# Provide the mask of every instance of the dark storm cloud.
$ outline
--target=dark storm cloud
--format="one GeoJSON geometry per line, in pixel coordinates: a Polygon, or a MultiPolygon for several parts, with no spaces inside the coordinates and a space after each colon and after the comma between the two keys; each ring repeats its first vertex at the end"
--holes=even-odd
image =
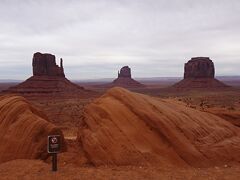
{"type": "Polygon", "coordinates": [[[239,75],[240,60],[240,0],[203,0],[199,1],[187,0],[92,0],[43,0],[39,1],[33,0],[0,0],[0,79],[6,77],[14,79],[19,78],[23,79],[31,75],[31,62],[32,54],[37,51],[54,53],[58,58],[63,57],[67,76],[74,79],[113,77],[122,65],[131,65],[135,77],[168,76],[182,76],[183,70],[183,64],[193,56],[209,56],[214,60],[218,75],[239,75]]]}

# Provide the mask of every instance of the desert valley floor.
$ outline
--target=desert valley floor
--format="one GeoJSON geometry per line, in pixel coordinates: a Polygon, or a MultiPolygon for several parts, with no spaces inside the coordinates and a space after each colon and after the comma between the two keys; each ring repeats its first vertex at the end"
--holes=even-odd
{"type": "MultiPolygon", "coordinates": [[[[156,83],[152,82],[146,87],[127,90],[120,88],[107,89],[101,88],[97,88],[92,84],[80,84],[94,92],[91,96],[85,97],[48,97],[26,96],[26,99],[38,110],[44,113],[47,120],[61,129],[64,135],[67,148],[65,152],[59,154],[59,171],[55,173],[51,172],[51,160],[49,156],[46,160],[20,159],[4,162],[0,164],[0,179],[41,179],[195,179],[240,179],[240,174],[239,147],[235,143],[240,142],[239,138],[234,134],[239,133],[240,121],[240,89],[237,85],[232,88],[222,89],[195,90],[181,91],[167,88],[172,82],[156,83]],[[175,134],[173,125],[163,127],[159,126],[156,130],[139,121],[153,118],[151,123],[155,123],[154,117],[157,110],[169,117],[174,118],[171,113],[175,113],[175,111],[167,112],[175,108],[180,113],[184,114],[182,121],[185,127],[178,125],[182,132],[186,132],[186,143],[182,141],[180,136],[175,134]],[[213,114],[217,122],[219,117],[228,123],[218,124],[220,132],[216,131],[216,137],[210,137],[200,134],[209,132],[196,132],[190,125],[197,126],[201,123],[201,117],[207,123],[208,114],[213,114]],[[198,144],[193,145],[197,146],[199,151],[205,155],[200,158],[187,142],[193,143],[197,140],[198,144]],[[109,119],[112,121],[102,120],[98,124],[94,124],[93,120],[99,118],[104,119],[109,119]],[[94,146],[97,140],[105,150],[103,151],[94,146]],[[149,109],[149,114],[144,114],[141,110],[142,106],[149,109]],[[228,133],[233,133],[233,135],[225,134],[221,129],[227,127],[228,133]],[[218,150],[221,142],[226,148],[222,150],[218,150]],[[111,149],[111,146],[118,146],[118,151],[111,149]],[[228,137],[226,141],[217,140],[215,139],[228,137]],[[119,110],[111,109],[111,103],[119,110]],[[117,121],[117,117],[129,119],[117,121]],[[137,132],[147,133],[144,135],[136,135],[137,132]],[[150,139],[152,143],[143,143],[140,141],[148,141],[150,139]],[[149,154],[135,153],[149,151],[149,154]],[[154,153],[156,151],[161,152],[156,157],[154,153]],[[167,128],[171,128],[172,132],[167,132],[167,128]],[[159,128],[162,134],[160,137],[158,132],[159,128]],[[111,142],[111,140],[119,140],[119,142],[111,142]],[[217,146],[214,141],[220,142],[217,146]],[[111,157],[107,159],[106,153],[111,157]],[[194,116],[199,116],[199,118],[194,119],[194,116]],[[194,124],[189,124],[188,119],[194,124]],[[226,157],[221,160],[226,152],[226,157]],[[148,108],[147,104],[152,104],[148,108]],[[209,146],[213,150],[208,150],[209,146]],[[168,137],[168,141],[164,140],[168,137]]],[[[14,84],[2,83],[0,89],[5,89],[14,84]]],[[[212,130],[206,127],[206,131],[212,130]]]]}

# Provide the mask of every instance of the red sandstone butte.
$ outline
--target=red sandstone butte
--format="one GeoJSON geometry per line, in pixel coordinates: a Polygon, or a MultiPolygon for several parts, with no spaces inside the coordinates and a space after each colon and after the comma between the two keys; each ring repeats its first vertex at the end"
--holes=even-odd
{"type": "Polygon", "coordinates": [[[32,65],[33,67],[33,76],[40,76],[44,75],[49,76],[54,76],[65,77],[63,66],[63,61],[64,60],[60,59],[61,62],[59,63],[61,64],[60,67],[56,64],[55,56],[51,54],[43,54],[39,52],[38,52],[33,55],[32,65]]]}
{"type": "Polygon", "coordinates": [[[146,86],[142,84],[132,78],[131,73],[131,68],[127,67],[129,66],[126,66],[122,67],[118,73],[118,78],[115,79],[112,83],[104,85],[104,87],[113,87],[117,86],[127,88],[139,88],[144,87],[146,86]]]}
{"type": "Polygon", "coordinates": [[[184,71],[184,79],[172,86],[175,88],[182,88],[186,89],[199,88],[224,88],[229,87],[215,78],[215,69],[213,61],[208,57],[194,57],[185,64],[184,71]]]}
{"type": "Polygon", "coordinates": [[[123,77],[127,78],[131,78],[131,69],[127,66],[125,66],[121,68],[120,71],[119,73],[118,71],[118,78],[123,77]]]}
{"type": "Polygon", "coordinates": [[[5,91],[3,92],[12,93],[16,93],[25,96],[52,96],[56,96],[60,95],[62,98],[62,95],[67,96],[87,96],[92,92],[84,89],[84,88],[77,85],[68,80],[65,76],[64,71],[63,65],[63,61],[64,60],[60,59],[60,68],[56,63],[56,59],[54,55],[50,54],[43,54],[39,52],[38,52],[33,55],[32,63],[33,71],[33,76],[32,76],[25,81],[21,83],[16,86],[12,87],[5,91]]]}

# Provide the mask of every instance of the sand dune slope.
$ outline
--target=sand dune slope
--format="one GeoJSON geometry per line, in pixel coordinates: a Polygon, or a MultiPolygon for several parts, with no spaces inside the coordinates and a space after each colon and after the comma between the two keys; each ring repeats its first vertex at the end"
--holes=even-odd
{"type": "MultiPolygon", "coordinates": [[[[50,134],[58,134],[62,135],[61,131],[53,125],[45,120],[44,121],[45,116],[37,110],[30,105],[23,97],[17,96],[1,96],[0,99],[0,163],[3,162],[15,159],[29,159],[36,158],[45,159],[47,156],[47,136],[50,134]]],[[[65,146],[63,139],[63,150],[65,146]]]]}
{"type": "Polygon", "coordinates": [[[194,166],[208,166],[240,161],[240,138],[239,129],[226,121],[214,115],[189,108],[173,100],[159,99],[140,94],[134,93],[121,88],[113,88],[100,98],[96,100],[85,108],[84,113],[84,124],[80,127],[78,137],[79,142],[81,143],[89,158],[95,165],[108,164],[115,164],[120,165],[146,163],[160,163],[163,165],[172,165],[183,166],[187,165],[194,166]]]}

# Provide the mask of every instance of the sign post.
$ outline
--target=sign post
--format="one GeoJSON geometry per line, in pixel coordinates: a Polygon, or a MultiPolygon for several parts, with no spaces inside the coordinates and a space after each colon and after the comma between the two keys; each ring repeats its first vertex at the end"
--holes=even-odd
{"type": "Polygon", "coordinates": [[[60,152],[61,144],[60,145],[61,141],[61,136],[59,135],[51,135],[49,136],[48,137],[48,153],[51,154],[52,154],[52,171],[57,171],[57,153],[59,153],[60,152]]]}

